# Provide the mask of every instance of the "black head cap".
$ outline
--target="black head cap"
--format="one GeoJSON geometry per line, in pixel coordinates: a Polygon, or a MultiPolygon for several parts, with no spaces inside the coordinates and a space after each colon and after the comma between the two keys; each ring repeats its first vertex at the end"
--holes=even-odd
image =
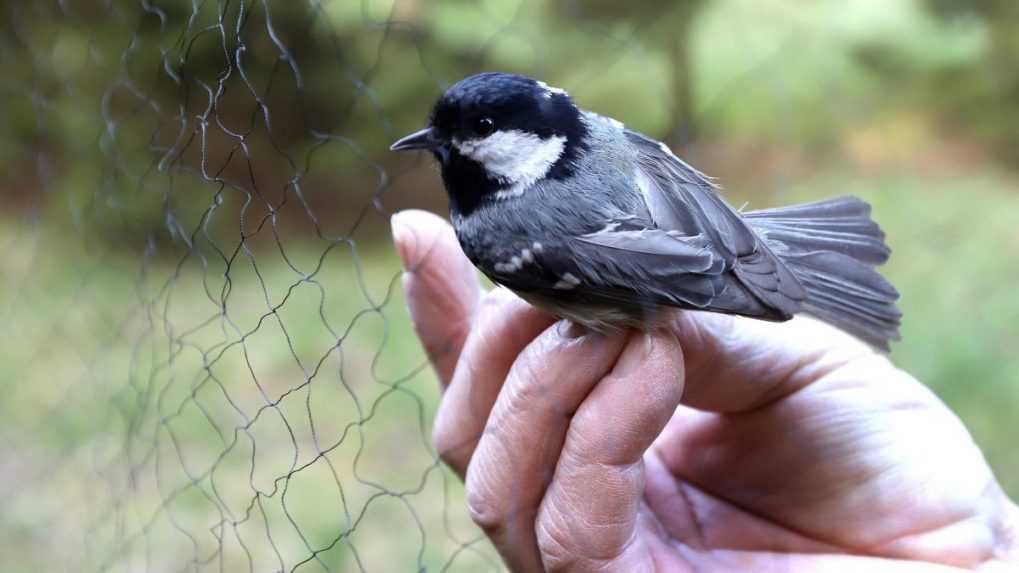
{"type": "Polygon", "coordinates": [[[442,165],[443,178],[455,209],[465,213],[476,206],[487,197],[512,185],[509,181],[488,169],[482,163],[466,155],[458,143],[480,140],[498,132],[522,132],[547,141],[553,138],[563,142],[562,152],[543,177],[558,178],[568,176],[572,171],[577,154],[583,149],[586,130],[580,111],[566,92],[527,77],[508,73],[488,72],[467,77],[450,87],[434,105],[428,128],[404,138],[392,146],[396,150],[421,149],[431,150],[442,165]]]}
{"type": "Polygon", "coordinates": [[[578,110],[567,93],[525,76],[498,72],[487,72],[467,77],[451,86],[437,102],[432,112],[431,125],[445,138],[457,137],[465,139],[482,135],[488,130],[520,130],[544,138],[561,136],[578,143],[584,131],[578,110]],[[489,126],[486,119],[493,123],[489,126]]]}

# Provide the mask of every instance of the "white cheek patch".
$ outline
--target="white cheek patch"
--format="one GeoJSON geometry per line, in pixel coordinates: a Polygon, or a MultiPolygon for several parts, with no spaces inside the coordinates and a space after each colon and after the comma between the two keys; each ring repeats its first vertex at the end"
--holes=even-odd
{"type": "Polygon", "coordinates": [[[565,148],[566,138],[561,136],[555,136],[543,139],[537,135],[517,130],[496,131],[483,139],[454,140],[453,144],[461,154],[482,164],[489,173],[508,185],[508,189],[499,192],[497,196],[502,198],[520,195],[529,186],[546,175],[551,168],[561,157],[565,148]]]}

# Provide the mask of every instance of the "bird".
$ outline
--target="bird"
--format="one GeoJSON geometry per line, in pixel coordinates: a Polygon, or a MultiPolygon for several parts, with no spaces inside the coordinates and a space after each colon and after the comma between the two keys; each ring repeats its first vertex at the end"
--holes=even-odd
{"type": "Polygon", "coordinates": [[[648,331],[665,325],[678,309],[722,313],[781,323],[801,313],[818,318],[885,352],[899,337],[898,291],[875,269],[891,256],[882,229],[871,219],[871,208],[864,200],[846,195],[799,205],[744,212],[725,202],[720,185],[675,155],[666,144],[626,127],[622,122],[579,107],[567,91],[526,76],[502,72],[486,72],[466,77],[449,87],[434,104],[426,127],[392,143],[391,151],[429,151],[437,161],[448,196],[451,222],[464,253],[483,274],[537,307],[599,333],[630,328],[648,331]]]}

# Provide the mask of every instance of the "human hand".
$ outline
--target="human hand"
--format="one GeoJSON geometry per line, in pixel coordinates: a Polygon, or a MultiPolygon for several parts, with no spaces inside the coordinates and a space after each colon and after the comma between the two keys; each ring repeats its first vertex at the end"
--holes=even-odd
{"type": "Polygon", "coordinates": [[[404,212],[394,217],[394,236],[405,265],[404,285],[415,326],[445,390],[433,431],[436,449],[444,461],[465,480],[469,510],[513,571],[737,571],[914,572],[1019,570],[1019,508],[1005,496],[967,430],[930,390],[854,339],[822,323],[800,317],[782,325],[706,313],[680,312],[668,330],[601,336],[558,322],[501,288],[482,295],[475,270],[463,256],[450,227],[441,218],[422,212],[404,212]]]}

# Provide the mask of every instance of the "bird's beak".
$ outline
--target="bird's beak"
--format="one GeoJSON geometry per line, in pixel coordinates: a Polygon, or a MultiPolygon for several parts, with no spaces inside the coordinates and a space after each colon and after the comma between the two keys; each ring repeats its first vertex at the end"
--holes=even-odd
{"type": "Polygon", "coordinates": [[[428,126],[427,128],[417,131],[398,140],[389,149],[393,151],[426,150],[435,150],[442,145],[442,141],[438,138],[434,128],[428,126]]]}

